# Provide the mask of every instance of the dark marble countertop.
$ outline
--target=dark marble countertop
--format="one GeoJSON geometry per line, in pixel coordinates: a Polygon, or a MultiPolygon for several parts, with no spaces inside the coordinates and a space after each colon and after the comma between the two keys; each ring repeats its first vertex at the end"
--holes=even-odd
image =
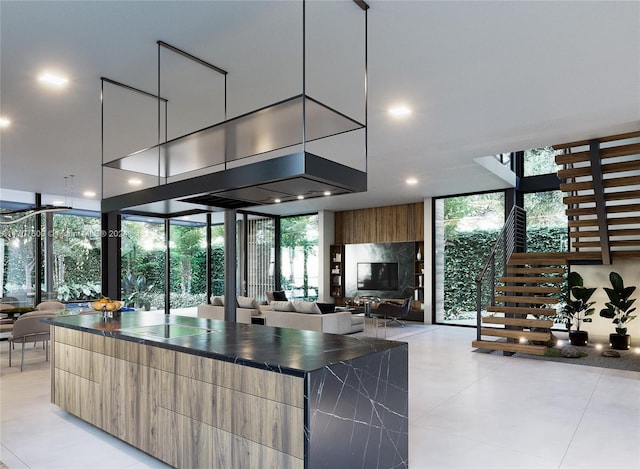
{"type": "Polygon", "coordinates": [[[161,312],[128,312],[120,314],[117,318],[102,320],[102,313],[71,316],[61,316],[45,319],[52,325],[168,349],[298,376],[334,364],[401,346],[407,346],[406,342],[400,342],[367,337],[356,337],[345,335],[328,334],[312,331],[271,327],[165,314],[161,312]]]}

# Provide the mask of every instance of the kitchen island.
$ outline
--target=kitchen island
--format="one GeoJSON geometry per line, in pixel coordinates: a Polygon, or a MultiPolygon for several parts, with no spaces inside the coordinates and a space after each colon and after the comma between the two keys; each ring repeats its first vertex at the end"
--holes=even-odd
{"type": "Polygon", "coordinates": [[[179,316],[153,312],[136,312],[105,319],[99,314],[50,318],[52,343],[51,392],[52,402],[74,415],[174,467],[245,468],[392,468],[408,466],[408,344],[401,342],[179,316]]]}

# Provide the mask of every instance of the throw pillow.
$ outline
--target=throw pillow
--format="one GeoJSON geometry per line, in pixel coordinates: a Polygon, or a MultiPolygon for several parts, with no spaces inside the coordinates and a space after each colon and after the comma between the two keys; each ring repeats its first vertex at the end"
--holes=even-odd
{"type": "Polygon", "coordinates": [[[238,307],[248,309],[256,309],[258,308],[258,304],[255,298],[251,297],[241,296],[237,296],[237,299],[238,307]]]}
{"type": "Polygon", "coordinates": [[[295,311],[299,313],[316,314],[322,314],[320,309],[316,303],[317,302],[295,301],[294,300],[293,304],[295,311]]]}
{"type": "Polygon", "coordinates": [[[273,294],[273,300],[276,301],[286,301],[288,300],[284,291],[274,291],[273,294]]]}
{"type": "Polygon", "coordinates": [[[217,306],[224,306],[224,297],[218,296],[213,296],[211,299],[211,304],[217,306]]]}
{"type": "Polygon", "coordinates": [[[331,303],[317,303],[317,305],[320,310],[322,314],[333,313],[335,312],[335,304],[331,303]]]}
{"type": "Polygon", "coordinates": [[[274,301],[270,303],[271,307],[276,311],[282,311],[292,312],[296,311],[292,303],[288,301],[274,301]]]}

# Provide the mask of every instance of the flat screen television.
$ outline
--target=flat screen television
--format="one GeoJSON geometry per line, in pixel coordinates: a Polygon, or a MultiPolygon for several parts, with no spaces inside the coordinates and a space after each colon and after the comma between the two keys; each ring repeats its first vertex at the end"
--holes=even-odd
{"type": "Polygon", "coordinates": [[[357,263],[357,290],[396,291],[399,289],[399,270],[398,263],[388,262],[376,262],[372,263],[357,263]]]}

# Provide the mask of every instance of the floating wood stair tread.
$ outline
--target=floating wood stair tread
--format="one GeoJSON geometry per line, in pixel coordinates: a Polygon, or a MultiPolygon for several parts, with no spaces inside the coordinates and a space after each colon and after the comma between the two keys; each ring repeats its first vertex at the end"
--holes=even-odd
{"type": "MultiPolygon", "coordinates": [[[[640,229],[610,229],[609,234],[610,238],[621,237],[625,237],[640,236],[640,229]]],[[[576,231],[570,231],[570,237],[575,238],[586,238],[599,237],[599,232],[594,230],[580,230],[576,231]]]]}
{"type": "Polygon", "coordinates": [[[609,178],[603,180],[603,186],[606,188],[633,186],[640,185],[640,176],[626,176],[628,177],[609,178]]]}
{"type": "MultiPolygon", "coordinates": [[[[602,173],[607,174],[618,173],[623,172],[640,170],[640,160],[630,160],[632,161],[627,161],[605,164],[601,165],[602,173]]],[[[589,166],[584,166],[562,170],[558,171],[558,177],[562,180],[579,177],[592,176],[592,170],[590,164],[589,166]]]]}
{"type": "Polygon", "coordinates": [[[509,326],[516,326],[528,328],[551,328],[553,325],[553,321],[550,320],[536,319],[512,318],[493,316],[487,316],[482,319],[482,323],[493,324],[497,324],[509,326]]]}
{"type": "Polygon", "coordinates": [[[559,267],[535,268],[525,268],[511,267],[507,267],[506,274],[526,274],[530,273],[537,274],[563,274],[566,272],[566,268],[559,267]]]}
{"type": "Polygon", "coordinates": [[[629,191],[625,191],[611,192],[605,193],[605,197],[606,201],[632,200],[640,199],[640,190],[631,190],[629,191]]]}
{"type": "Polygon", "coordinates": [[[509,296],[495,295],[495,301],[498,302],[508,303],[523,304],[538,304],[542,305],[547,304],[558,304],[558,298],[548,297],[539,297],[517,296],[509,296]]]}
{"type": "MultiPolygon", "coordinates": [[[[607,213],[625,213],[640,212],[640,204],[622,204],[620,205],[607,205],[607,213]]],[[[567,216],[575,216],[596,215],[596,207],[584,207],[580,208],[567,209],[565,212],[567,216]]]]}
{"type": "Polygon", "coordinates": [[[489,306],[487,309],[488,312],[500,313],[515,314],[531,315],[536,316],[556,316],[556,310],[552,308],[545,308],[543,307],[539,308],[523,307],[511,306],[489,306]]]}
{"type": "Polygon", "coordinates": [[[594,218],[592,219],[570,220],[568,221],[568,225],[570,228],[577,227],[587,227],[598,226],[598,220],[594,218]]]}
{"type": "Polygon", "coordinates": [[[538,355],[542,356],[546,353],[547,347],[545,346],[530,345],[526,344],[521,344],[517,342],[506,342],[496,341],[474,340],[472,343],[472,347],[480,349],[525,353],[533,355],[538,355]]]}
{"type": "Polygon", "coordinates": [[[612,258],[616,260],[621,259],[640,259],[640,250],[621,250],[617,251],[612,251],[611,254],[612,258]]]}
{"type": "MultiPolygon", "coordinates": [[[[631,138],[640,137],[640,131],[635,131],[619,134],[603,137],[597,139],[601,142],[606,142],[622,140],[631,139],[631,138]]],[[[588,146],[591,141],[589,140],[582,140],[573,142],[551,145],[555,150],[559,150],[581,146],[588,146]]]]}
{"type": "MultiPolygon", "coordinates": [[[[636,240],[615,240],[609,241],[609,247],[640,247],[640,239],[636,240]]],[[[577,248],[594,247],[600,247],[601,243],[598,241],[576,241],[572,243],[573,247],[577,248]]]]}
{"type": "Polygon", "coordinates": [[[560,183],[560,190],[564,192],[574,192],[586,190],[593,190],[593,181],[586,181],[567,183],[560,183]]]}
{"type": "Polygon", "coordinates": [[[506,329],[502,328],[481,328],[481,334],[487,336],[517,339],[523,338],[530,341],[548,341],[551,337],[551,332],[536,332],[506,329]]]}
{"type": "Polygon", "coordinates": [[[595,195],[591,194],[585,194],[583,195],[579,195],[567,196],[563,197],[563,203],[566,205],[570,205],[584,203],[595,203],[595,195]]]}
{"type": "MultiPolygon", "coordinates": [[[[537,284],[546,283],[561,283],[565,280],[561,277],[556,277],[526,276],[520,276],[518,277],[502,277],[498,280],[503,283],[517,283],[526,284],[539,283],[537,284]]],[[[530,272],[533,268],[529,269],[522,269],[530,272]]],[[[565,273],[562,269],[560,273],[565,273]]]]}
{"type": "Polygon", "coordinates": [[[538,286],[510,285],[496,285],[496,291],[503,292],[515,292],[528,293],[551,294],[559,294],[561,291],[559,287],[538,286]]]}
{"type": "MultiPolygon", "coordinates": [[[[635,143],[633,144],[623,145],[612,147],[602,148],[600,151],[600,155],[601,159],[632,155],[640,153],[640,143],[635,143]]],[[[560,154],[555,156],[555,160],[558,165],[572,164],[580,162],[589,162],[589,151],[578,152],[565,154],[560,154]]]]}

